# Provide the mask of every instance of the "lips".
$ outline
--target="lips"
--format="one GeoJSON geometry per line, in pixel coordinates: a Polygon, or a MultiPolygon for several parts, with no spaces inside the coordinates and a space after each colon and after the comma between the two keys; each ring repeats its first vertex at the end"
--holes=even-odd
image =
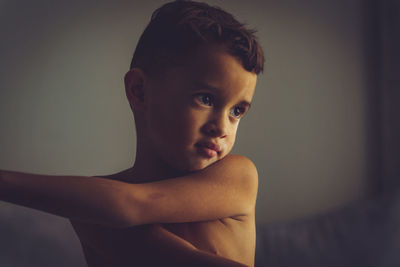
{"type": "Polygon", "coordinates": [[[209,150],[213,150],[218,153],[221,151],[219,150],[221,150],[219,145],[212,142],[204,141],[206,142],[200,142],[196,144],[196,146],[202,148],[200,147],[211,149],[209,150]]]}
{"type": "Polygon", "coordinates": [[[198,152],[205,157],[210,158],[212,158],[218,155],[219,152],[221,151],[220,146],[212,142],[206,141],[204,142],[200,142],[195,144],[195,145],[198,149],[198,152]]]}

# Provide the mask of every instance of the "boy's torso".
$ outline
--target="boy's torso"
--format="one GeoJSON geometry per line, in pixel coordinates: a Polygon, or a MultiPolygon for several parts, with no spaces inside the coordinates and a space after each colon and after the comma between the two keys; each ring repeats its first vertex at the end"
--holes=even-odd
{"type": "MultiPolygon", "coordinates": [[[[110,266],[156,266],[163,262],[165,255],[162,250],[164,250],[166,244],[161,244],[159,237],[164,230],[169,234],[177,236],[187,241],[189,246],[205,251],[252,266],[254,265],[255,242],[255,227],[254,214],[247,216],[243,216],[235,218],[223,218],[213,221],[181,223],[176,223],[143,225],[126,228],[114,228],[72,221],[71,222],[81,242],[84,253],[89,266],[103,267],[110,266]]],[[[105,178],[117,179],[120,177],[112,176],[102,177],[105,178]]]]}

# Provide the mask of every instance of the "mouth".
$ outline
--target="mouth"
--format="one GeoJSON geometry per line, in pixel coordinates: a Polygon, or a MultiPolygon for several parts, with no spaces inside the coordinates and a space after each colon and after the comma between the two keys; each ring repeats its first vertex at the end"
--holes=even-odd
{"type": "Polygon", "coordinates": [[[204,141],[206,142],[200,142],[195,144],[195,145],[198,149],[199,152],[203,155],[209,158],[211,158],[217,156],[221,151],[220,147],[219,145],[212,142],[204,141]]]}

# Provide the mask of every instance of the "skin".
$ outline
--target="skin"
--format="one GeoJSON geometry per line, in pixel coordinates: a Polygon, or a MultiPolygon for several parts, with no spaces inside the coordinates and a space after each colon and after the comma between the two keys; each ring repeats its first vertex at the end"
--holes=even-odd
{"type": "MultiPolygon", "coordinates": [[[[233,147],[240,119],[248,109],[253,96],[256,84],[256,75],[245,70],[237,59],[226,52],[223,47],[214,46],[207,48],[201,48],[194,53],[194,57],[185,65],[172,68],[162,77],[152,80],[139,69],[133,69],[126,76],[126,93],[134,112],[138,131],[138,145],[135,165],[130,169],[120,174],[112,175],[113,179],[123,179],[130,182],[147,182],[166,177],[173,177],[201,170],[226,157],[233,147]],[[220,146],[220,151],[213,157],[206,155],[195,144],[210,141],[220,146]]],[[[254,223],[254,209],[248,213],[201,222],[164,223],[156,226],[159,231],[165,230],[187,241],[196,248],[240,262],[250,266],[254,265],[255,234],[254,223]]],[[[93,240],[88,227],[75,224],[82,240],[93,240]]],[[[195,188],[187,190],[191,195],[196,193],[195,188]]],[[[139,234],[150,231],[145,227],[139,234]]],[[[150,247],[146,252],[153,251],[150,247]]],[[[241,157],[237,162],[242,163],[241,157]]],[[[98,236],[99,230],[94,235],[98,236]]]]}
{"type": "Polygon", "coordinates": [[[138,145],[135,164],[133,168],[138,177],[172,177],[203,169],[213,163],[225,157],[231,150],[234,144],[239,121],[249,107],[246,103],[251,103],[255,88],[257,76],[253,73],[245,70],[237,59],[227,53],[222,46],[211,46],[206,49],[200,48],[193,52],[193,57],[184,65],[170,68],[163,77],[152,79],[144,74],[140,69],[134,69],[126,75],[126,93],[129,101],[134,111],[137,124],[138,145]],[[203,141],[210,141],[220,146],[221,150],[216,157],[209,158],[200,156],[196,144],[203,141]],[[233,108],[241,108],[238,116],[232,116],[233,108]],[[203,103],[207,96],[211,97],[210,103],[203,103]]]}
{"type": "Polygon", "coordinates": [[[229,154],[234,144],[239,121],[252,99],[256,84],[257,74],[246,71],[237,59],[228,54],[222,46],[201,47],[182,65],[170,68],[164,76],[151,77],[139,69],[134,69],[127,73],[125,80],[127,97],[134,113],[138,136],[136,160],[133,167],[119,173],[101,177],[53,176],[38,175],[0,171],[0,199],[69,218],[80,240],[89,266],[253,266],[255,249],[255,226],[254,213],[258,183],[257,172],[251,161],[244,157],[229,154]],[[205,142],[214,144],[215,151],[204,146],[205,142]]]}

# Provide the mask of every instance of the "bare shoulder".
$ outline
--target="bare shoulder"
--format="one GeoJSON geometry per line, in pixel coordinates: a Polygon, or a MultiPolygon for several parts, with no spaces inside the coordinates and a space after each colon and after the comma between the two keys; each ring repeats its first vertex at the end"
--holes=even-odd
{"type": "Polygon", "coordinates": [[[257,176],[257,170],[255,164],[248,158],[244,156],[236,154],[229,154],[219,162],[226,164],[230,164],[230,166],[228,167],[235,169],[235,170],[239,169],[250,172],[251,173],[248,174],[257,176]]]}
{"type": "Polygon", "coordinates": [[[250,190],[252,194],[256,194],[258,189],[258,174],[257,169],[254,163],[248,158],[244,156],[235,154],[229,154],[224,158],[217,162],[211,165],[207,168],[203,170],[206,174],[209,173],[213,178],[218,177],[225,179],[234,183],[238,186],[242,187],[242,189],[246,189],[250,190]]]}
{"type": "Polygon", "coordinates": [[[142,181],[139,179],[133,179],[131,173],[132,172],[131,168],[124,170],[119,172],[107,175],[96,175],[91,177],[98,178],[103,178],[117,181],[131,183],[138,183],[142,181]]]}
{"type": "Polygon", "coordinates": [[[254,163],[248,158],[244,156],[235,154],[230,154],[225,157],[209,166],[200,172],[200,173],[204,172],[208,172],[217,171],[221,174],[237,175],[244,176],[252,178],[257,179],[258,175],[256,167],[254,163]]]}

